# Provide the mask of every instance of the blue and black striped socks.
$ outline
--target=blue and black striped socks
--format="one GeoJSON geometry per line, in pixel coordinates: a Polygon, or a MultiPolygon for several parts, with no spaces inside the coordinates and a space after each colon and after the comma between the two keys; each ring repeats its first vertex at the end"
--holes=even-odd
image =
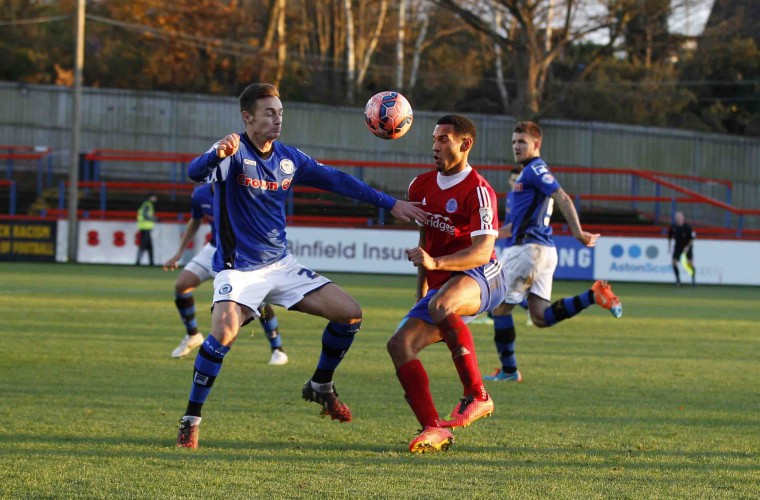
{"type": "Polygon", "coordinates": [[[355,335],[359,330],[361,326],[361,322],[349,324],[330,322],[324,330],[322,338],[322,352],[315,372],[311,379],[315,383],[324,384],[332,381],[334,371],[340,363],[353,342],[355,335]]]}
{"type": "Polygon", "coordinates": [[[516,333],[512,314],[500,316],[493,315],[494,327],[494,340],[501,363],[503,371],[508,374],[516,373],[517,369],[517,364],[515,352],[516,333]]]}
{"type": "Polygon", "coordinates": [[[193,379],[193,384],[190,393],[189,401],[185,416],[190,416],[201,417],[201,410],[220,371],[224,357],[229,351],[231,347],[221,345],[213,336],[209,335],[201,346],[195,361],[193,379]]]}
{"type": "Polygon", "coordinates": [[[544,322],[547,327],[574,316],[595,303],[593,290],[589,290],[581,294],[573,297],[561,299],[551,304],[544,312],[544,322]]]}
{"type": "Polygon", "coordinates": [[[195,309],[194,298],[192,292],[181,294],[175,292],[175,304],[180,315],[182,321],[187,331],[187,335],[191,336],[198,333],[197,324],[195,317],[195,309]]]}

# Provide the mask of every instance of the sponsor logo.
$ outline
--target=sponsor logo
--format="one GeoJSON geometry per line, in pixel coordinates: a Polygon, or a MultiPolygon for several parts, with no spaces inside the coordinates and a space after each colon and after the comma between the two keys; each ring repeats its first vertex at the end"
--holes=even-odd
{"type": "Polygon", "coordinates": [[[538,164],[540,165],[535,165],[531,167],[535,174],[535,175],[540,176],[543,174],[548,172],[548,168],[544,165],[538,164]]]}
{"type": "Polygon", "coordinates": [[[455,228],[451,221],[448,217],[435,214],[426,220],[426,225],[434,229],[437,229],[448,234],[453,235],[455,234],[455,228]]]}
{"type": "Polygon", "coordinates": [[[486,224],[490,225],[492,223],[493,219],[493,212],[491,208],[489,207],[482,207],[484,208],[479,208],[480,216],[483,223],[486,224]]]}
{"type": "Polygon", "coordinates": [[[548,184],[552,184],[555,180],[555,178],[550,174],[546,174],[541,179],[543,183],[548,184]]]}
{"type": "Polygon", "coordinates": [[[452,198],[452,199],[448,200],[446,204],[445,208],[448,213],[453,213],[457,211],[458,205],[456,199],[452,198]]]}
{"type": "Polygon", "coordinates": [[[256,166],[256,161],[251,159],[246,158],[242,161],[245,165],[256,166]]]}
{"type": "Polygon", "coordinates": [[[200,373],[196,371],[193,378],[194,383],[198,384],[199,385],[204,386],[208,385],[209,377],[200,373]]]}
{"type": "Polygon", "coordinates": [[[671,266],[656,262],[660,253],[659,249],[653,243],[644,247],[637,244],[631,244],[625,247],[621,244],[614,244],[610,249],[610,254],[613,260],[610,264],[610,271],[643,273],[666,274],[672,272],[671,266]]]}
{"type": "Polygon", "coordinates": [[[293,173],[295,168],[293,161],[289,159],[281,159],[279,167],[280,169],[284,174],[289,175],[293,173]]]}
{"type": "Polygon", "coordinates": [[[229,284],[225,284],[220,287],[218,294],[223,295],[229,295],[233,289],[231,285],[229,284]]]}
{"type": "Polygon", "coordinates": [[[250,187],[254,189],[259,189],[267,191],[276,191],[281,188],[286,191],[292,183],[292,179],[284,179],[281,184],[273,181],[269,181],[262,179],[258,179],[249,177],[245,174],[242,173],[237,176],[237,183],[242,186],[246,187],[250,187]]]}
{"type": "Polygon", "coordinates": [[[426,206],[426,198],[423,198],[422,203],[421,201],[422,206],[426,206]]]}
{"type": "MultiPolygon", "coordinates": [[[[627,253],[630,258],[635,259],[642,257],[642,253],[647,258],[651,260],[656,259],[659,254],[658,248],[654,245],[649,245],[644,249],[637,244],[632,244],[627,248],[627,253]]],[[[611,256],[617,259],[624,257],[626,250],[621,244],[615,244],[610,249],[611,256]]]]}

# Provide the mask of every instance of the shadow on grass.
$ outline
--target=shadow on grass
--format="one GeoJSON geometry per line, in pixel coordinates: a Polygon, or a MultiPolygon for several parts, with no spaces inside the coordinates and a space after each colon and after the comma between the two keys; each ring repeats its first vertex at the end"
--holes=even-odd
{"type": "Polygon", "coordinates": [[[421,456],[408,453],[405,440],[387,445],[364,443],[305,443],[294,440],[228,440],[210,439],[197,450],[177,448],[173,439],[143,439],[96,436],[63,436],[55,437],[30,434],[15,434],[1,438],[0,457],[29,456],[29,444],[44,446],[33,450],[36,456],[83,458],[113,457],[116,449],[123,458],[127,447],[129,456],[136,459],[177,459],[178,455],[184,460],[206,462],[210,458],[232,462],[257,460],[309,465],[316,459],[328,459],[332,462],[341,461],[372,466],[396,466],[399,459],[426,460],[430,463],[444,462],[448,464],[466,466],[476,461],[479,467],[542,468],[546,467],[595,469],[606,470],[618,466],[628,469],[652,469],[682,471],[697,468],[718,469],[728,471],[757,473],[757,454],[750,452],[701,450],[696,451],[664,450],[647,450],[624,446],[617,449],[586,447],[580,444],[564,447],[533,447],[502,445],[479,446],[456,443],[449,452],[421,456]],[[747,463],[726,463],[739,460],[747,463]]]}

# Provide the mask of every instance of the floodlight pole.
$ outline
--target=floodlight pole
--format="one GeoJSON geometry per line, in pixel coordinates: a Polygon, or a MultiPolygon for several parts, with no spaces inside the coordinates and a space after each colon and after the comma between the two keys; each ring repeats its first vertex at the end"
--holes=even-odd
{"type": "Polygon", "coordinates": [[[85,6],[85,0],[78,0],[77,5],[75,54],[74,63],[74,76],[70,157],[68,203],[68,262],[77,262],[78,233],[78,206],[79,158],[81,123],[81,104],[82,78],[84,59],[85,6]]]}

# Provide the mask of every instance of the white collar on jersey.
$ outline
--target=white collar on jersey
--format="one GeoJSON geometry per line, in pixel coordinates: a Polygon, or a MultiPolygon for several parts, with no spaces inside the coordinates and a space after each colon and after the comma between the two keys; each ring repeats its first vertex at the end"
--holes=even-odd
{"type": "Polygon", "coordinates": [[[456,174],[449,176],[444,176],[439,172],[437,175],[437,183],[440,189],[445,190],[450,188],[458,184],[464,180],[469,174],[472,170],[472,167],[468,164],[466,168],[462,171],[456,174]]]}

